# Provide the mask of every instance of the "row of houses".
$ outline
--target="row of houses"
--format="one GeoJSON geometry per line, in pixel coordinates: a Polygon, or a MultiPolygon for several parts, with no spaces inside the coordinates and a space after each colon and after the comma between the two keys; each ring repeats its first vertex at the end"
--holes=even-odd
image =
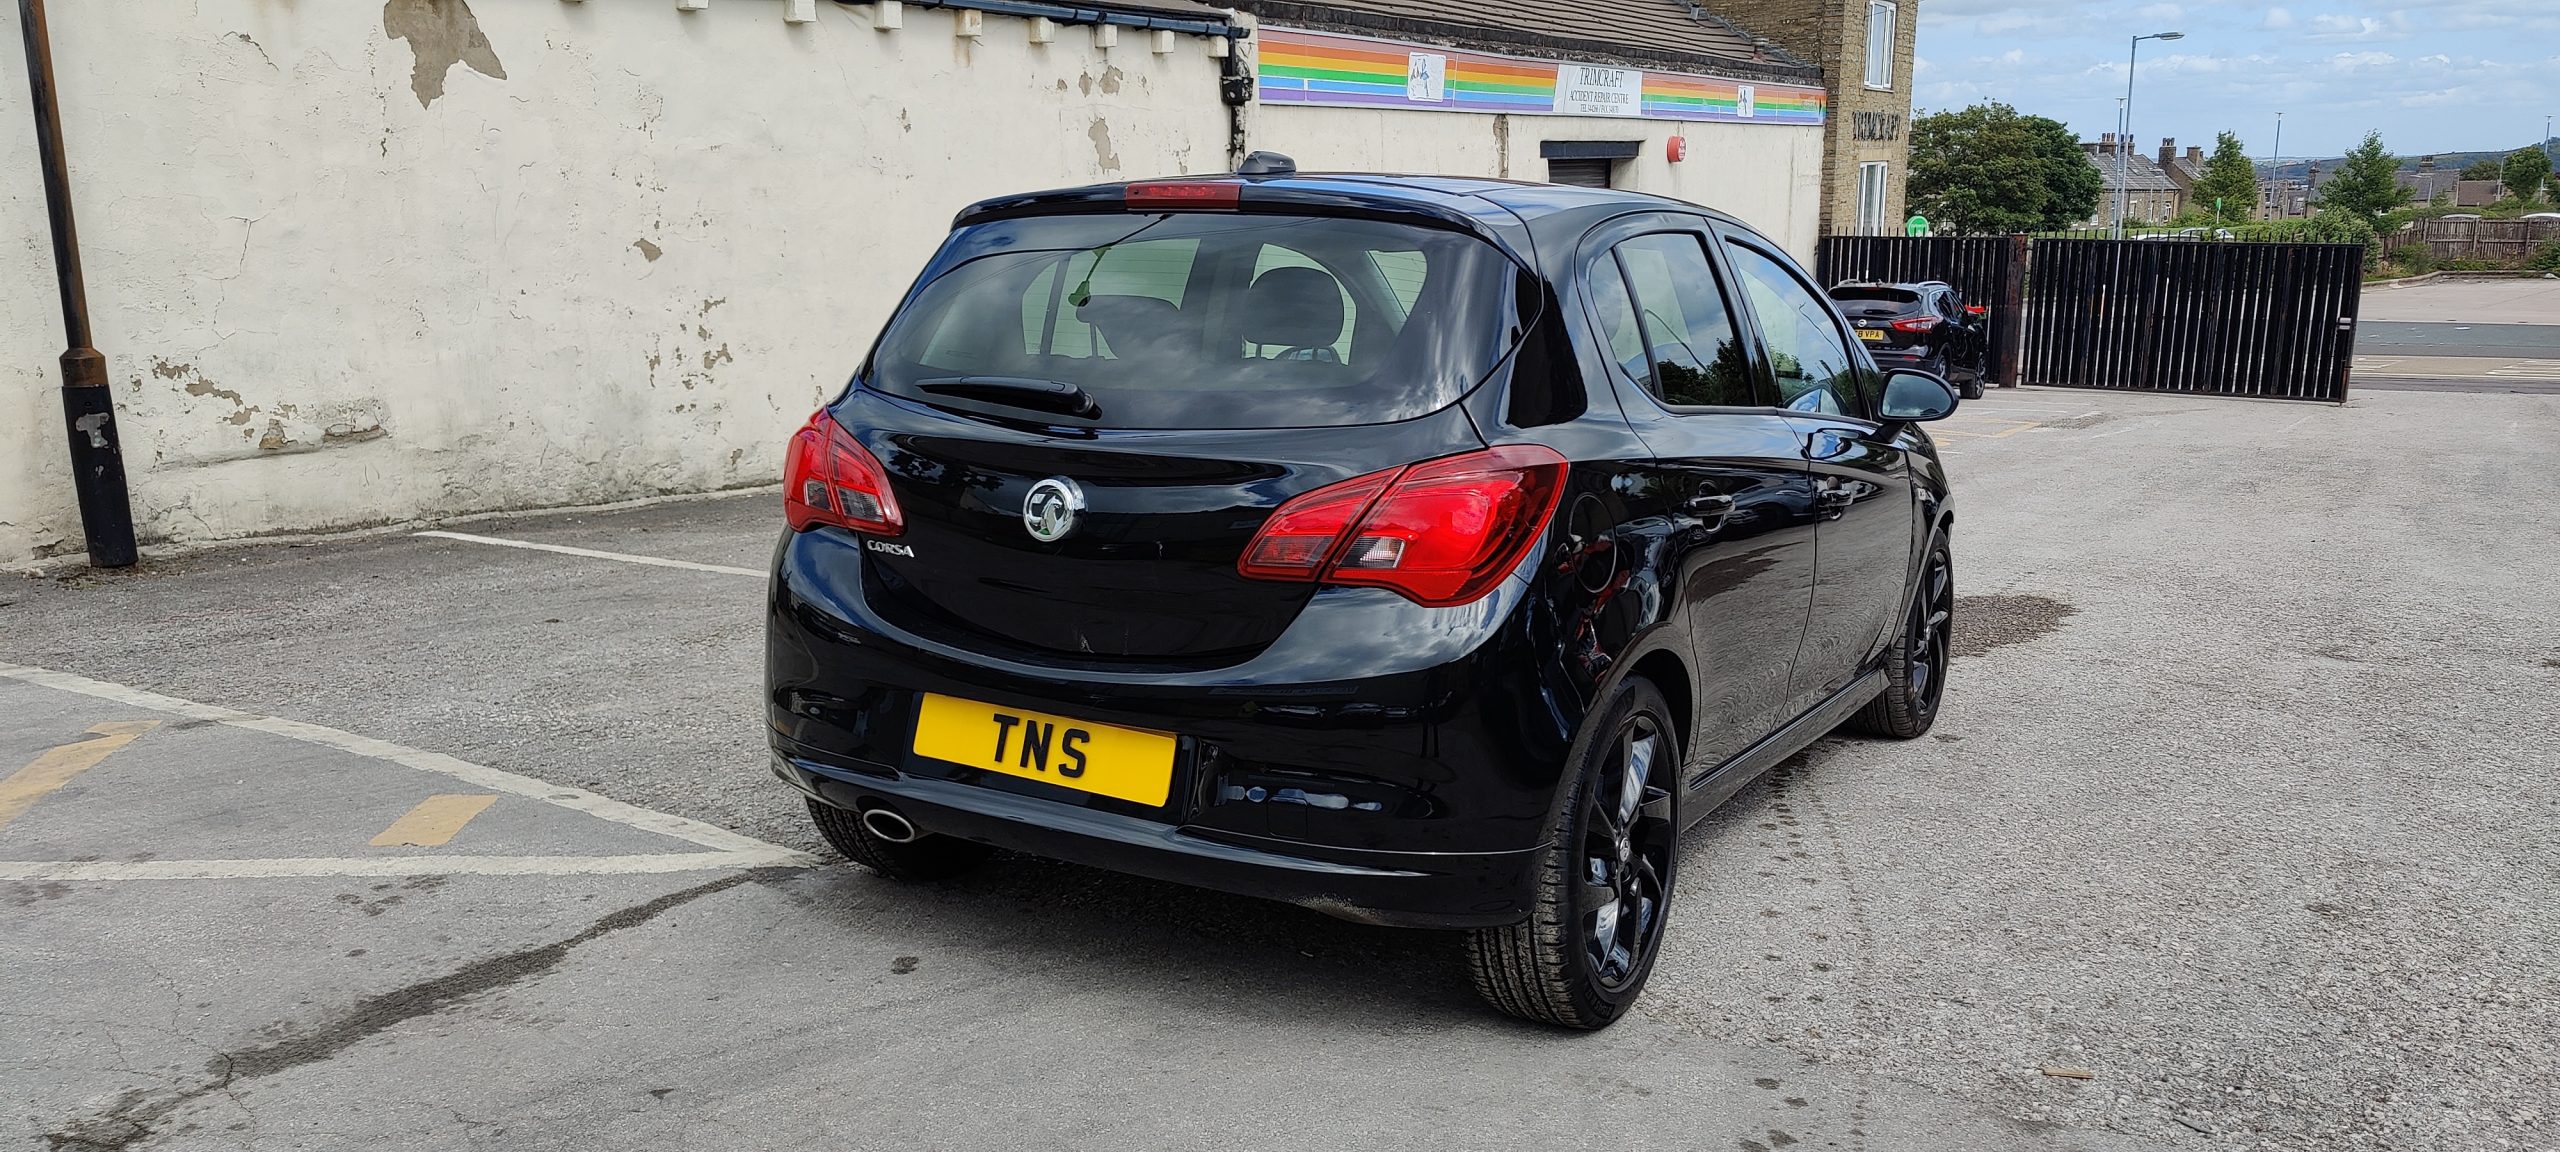
{"type": "MultiPolygon", "coordinates": [[[[2120,208],[2128,227],[2165,223],[2187,214],[2211,212],[2213,205],[2199,203],[2194,190],[2206,171],[2206,154],[2201,146],[2179,148],[2174,138],[2163,139],[2155,153],[2145,154],[2109,133],[2081,145],[2089,162],[2101,175],[2104,189],[2100,204],[2084,227],[2113,228],[2120,208]]],[[[2491,205],[2508,194],[2500,181],[2461,180],[2459,171],[2438,167],[2434,156],[2421,157],[2414,169],[2398,172],[2397,179],[2419,204],[2445,198],[2458,207],[2491,205]]],[[[2224,206],[2230,218],[2291,218],[2304,216],[2317,209],[2318,189],[2336,173],[2313,161],[2305,169],[2304,178],[2261,179],[2257,204],[2224,206]]]]}
{"type": "MultiPolygon", "coordinates": [[[[1251,149],[1288,153],[1305,169],[1393,171],[1609,184],[1729,209],[1807,259],[1823,231],[1886,231],[1902,218],[1917,0],[1594,1],[1252,0],[904,0],[393,0],[364,4],[205,0],[183,5],[54,5],[52,47],[97,347],[107,356],[140,538],[189,542],[762,485],[775,480],[788,431],[842,384],[956,211],[976,199],[1025,189],[1230,170],[1251,149]]],[[[0,118],[0,249],[27,254],[25,274],[0,279],[0,564],[80,550],[53,365],[64,341],[46,250],[39,156],[28,116],[0,118]]],[[[27,90],[16,53],[4,53],[0,85],[27,90]]]]}

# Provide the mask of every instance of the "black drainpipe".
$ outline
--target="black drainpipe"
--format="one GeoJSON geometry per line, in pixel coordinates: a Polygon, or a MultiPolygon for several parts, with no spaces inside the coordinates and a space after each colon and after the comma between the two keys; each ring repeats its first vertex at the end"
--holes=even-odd
{"type": "Polygon", "coordinates": [[[1229,42],[1227,55],[1220,58],[1220,96],[1229,113],[1228,170],[1233,171],[1240,168],[1249,151],[1246,117],[1255,92],[1255,77],[1244,62],[1246,30],[1231,27],[1226,33],[1229,42]]]}
{"type": "Polygon", "coordinates": [[[76,496],[91,566],[102,568],[127,568],[136,562],[137,554],[127,486],[103,356],[93,348],[42,0],[20,0],[21,21],[68,349],[59,358],[63,377],[62,401],[69,438],[76,496]]]}

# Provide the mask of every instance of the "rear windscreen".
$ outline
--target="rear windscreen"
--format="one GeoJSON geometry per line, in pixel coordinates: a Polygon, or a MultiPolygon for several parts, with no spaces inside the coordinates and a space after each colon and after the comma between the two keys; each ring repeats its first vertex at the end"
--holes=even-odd
{"type": "Polygon", "coordinates": [[[1879,302],[1897,305],[1911,305],[1920,302],[1918,293],[1904,289],[1884,287],[1839,287],[1831,290],[1830,295],[1837,302],[1879,302]]]}
{"type": "Polygon", "coordinates": [[[953,383],[973,377],[1073,384],[1090,396],[1102,427],[1152,429],[1345,426],[1412,419],[1449,405],[1477,384],[1505,353],[1512,330],[1512,266],[1489,245],[1466,235],[1382,221],[1255,214],[1172,213],[1153,217],[1119,214],[1040,219],[1035,250],[1008,250],[957,265],[922,288],[894,320],[873,357],[869,386],[927,403],[952,404],[953,383]]]}

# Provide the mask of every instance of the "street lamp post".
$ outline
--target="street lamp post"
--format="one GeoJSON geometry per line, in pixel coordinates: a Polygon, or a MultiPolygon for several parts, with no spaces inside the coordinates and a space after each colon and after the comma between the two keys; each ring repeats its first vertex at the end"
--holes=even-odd
{"type": "Polygon", "coordinates": [[[2140,42],[2153,39],[2171,41],[2183,38],[2183,32],[2170,31],[2132,37],[2129,52],[2128,75],[2122,133],[2119,143],[2119,186],[2116,219],[2116,236],[2121,239],[2130,202],[2129,178],[2134,81],[2140,42]]]}
{"type": "Polygon", "coordinates": [[[2273,220],[2281,217],[2289,206],[2289,194],[2280,176],[2281,154],[2281,136],[2284,112],[2278,111],[2276,115],[2275,137],[2269,165],[2268,179],[2271,190],[2268,201],[2268,219],[2273,220]]]}

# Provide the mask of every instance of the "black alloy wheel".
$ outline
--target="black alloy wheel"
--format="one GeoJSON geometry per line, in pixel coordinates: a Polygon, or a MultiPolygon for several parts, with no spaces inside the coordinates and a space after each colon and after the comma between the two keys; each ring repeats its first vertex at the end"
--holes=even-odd
{"type": "Polygon", "coordinates": [[[1909,740],[1926,733],[1933,723],[1943,694],[1949,667],[1954,599],[1950,543],[1943,536],[1934,542],[1913,593],[1902,632],[1885,654],[1886,689],[1858,715],[1858,726],[1871,734],[1909,740]]]}
{"type": "Polygon", "coordinates": [[[1531,916],[1522,923],[1472,932],[1467,953],[1478,991],[1489,1004],[1508,1015],[1574,1029],[1599,1029],[1617,1020],[1641,992],[1664,936],[1677,870],[1677,829],[1673,796],[1681,757],[1667,702],[1650,682],[1632,677],[1612,695],[1580,748],[1543,866],[1531,916]]]}
{"type": "Polygon", "coordinates": [[[1606,763],[1613,765],[1585,794],[1581,819],[1581,890],[1574,906],[1580,918],[1585,956],[1604,989],[1622,990],[1656,948],[1666,916],[1673,835],[1671,790],[1656,780],[1657,767],[1671,741],[1655,719],[1639,712],[1624,723],[1606,763]]]}

